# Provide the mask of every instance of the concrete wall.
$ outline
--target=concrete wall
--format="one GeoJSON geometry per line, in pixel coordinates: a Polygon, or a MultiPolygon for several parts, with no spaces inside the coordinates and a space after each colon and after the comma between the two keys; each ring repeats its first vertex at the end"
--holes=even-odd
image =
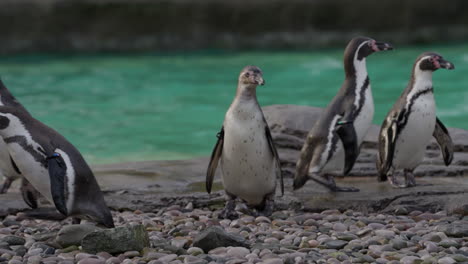
{"type": "Polygon", "coordinates": [[[400,44],[405,43],[464,41],[468,40],[468,1],[463,0],[307,0],[118,0],[1,0],[0,4],[0,53],[51,51],[132,51],[225,48],[229,49],[248,48],[311,48],[345,44],[352,36],[359,34],[366,35],[400,44]]]}

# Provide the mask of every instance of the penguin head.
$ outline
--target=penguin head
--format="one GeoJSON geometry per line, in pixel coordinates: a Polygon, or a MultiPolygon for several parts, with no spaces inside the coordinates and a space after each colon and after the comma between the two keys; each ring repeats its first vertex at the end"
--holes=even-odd
{"type": "Polygon", "coordinates": [[[432,52],[425,52],[420,55],[416,60],[414,66],[415,70],[426,71],[430,71],[432,72],[442,68],[450,70],[455,68],[454,64],[444,59],[440,54],[432,52]]]}
{"type": "Polygon", "coordinates": [[[376,40],[366,37],[355,37],[350,41],[345,50],[345,61],[347,57],[354,59],[355,56],[359,60],[361,60],[372,54],[376,52],[388,50],[392,50],[394,48],[391,44],[383,42],[377,42],[376,40]]]}
{"type": "Polygon", "coordinates": [[[249,87],[255,87],[258,85],[264,85],[265,83],[263,76],[262,70],[259,67],[255,66],[247,66],[242,69],[242,70],[239,75],[239,80],[238,78],[239,85],[249,87]]]}

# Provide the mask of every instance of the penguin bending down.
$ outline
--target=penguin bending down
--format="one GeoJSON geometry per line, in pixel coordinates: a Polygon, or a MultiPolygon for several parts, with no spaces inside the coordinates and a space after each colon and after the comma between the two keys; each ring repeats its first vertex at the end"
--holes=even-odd
{"type": "Polygon", "coordinates": [[[377,161],[377,167],[379,175],[378,179],[381,181],[387,180],[387,175],[390,174],[390,183],[396,187],[410,187],[416,185],[413,173],[414,169],[421,163],[424,158],[427,145],[429,144],[432,136],[435,137],[440,147],[446,166],[450,165],[453,158],[453,143],[449,134],[446,128],[443,124],[436,116],[436,106],[434,98],[432,80],[432,73],[438,69],[442,68],[447,69],[454,69],[454,65],[450,62],[446,61],[442,56],[436,53],[427,52],[420,55],[416,60],[413,66],[411,78],[408,85],[387,115],[383,123],[379,136],[379,157],[377,161]],[[394,171],[399,169],[403,169],[405,178],[405,184],[398,184],[394,171]]]}
{"type": "Polygon", "coordinates": [[[358,37],[351,40],[345,49],[344,58],[345,81],[338,93],[323,112],[309,133],[302,148],[299,160],[297,162],[293,188],[297,189],[303,186],[309,178],[323,185],[333,191],[359,191],[358,189],[350,187],[349,188],[336,186],[333,176],[327,174],[325,182],[316,178],[315,175],[323,175],[332,171],[343,170],[343,174],[347,175],[354,165],[359,153],[360,146],[372,122],[374,111],[374,106],[370,83],[366,67],[366,58],[375,52],[393,49],[390,44],[376,41],[366,37],[358,37]]]}
{"type": "MultiPolygon", "coordinates": [[[[40,194],[36,191],[32,185],[22,176],[20,171],[11,156],[9,152],[6,144],[4,140],[0,136],[0,174],[4,176],[5,179],[3,183],[0,188],[0,194],[6,193],[14,180],[22,178],[21,192],[24,200],[31,208],[37,208],[37,200],[40,194]]],[[[22,111],[29,113],[16,99],[10,92],[6,87],[0,79],[0,106],[6,106],[13,107],[22,111]]]]}
{"type": "Polygon", "coordinates": [[[213,150],[206,177],[206,190],[210,193],[216,169],[220,160],[222,173],[222,180],[227,198],[226,206],[219,217],[233,219],[239,216],[235,211],[235,199],[240,198],[249,206],[257,209],[264,215],[270,215],[274,208],[274,198],[276,187],[276,178],[280,177],[281,185],[281,192],[284,193],[284,188],[279,159],[268,125],[256,97],[256,89],[258,85],[264,85],[262,72],[257,66],[246,66],[240,73],[238,81],[237,93],[225,116],[224,123],[218,135],[218,140],[213,150]]]}
{"type": "Polygon", "coordinates": [[[56,209],[65,216],[74,216],[82,218],[89,218],[107,227],[115,227],[111,213],[104,200],[103,195],[91,170],[78,150],[59,133],[34,118],[28,113],[14,107],[0,106],[0,135],[4,140],[11,155],[22,175],[50,202],[55,205],[56,209]]]}

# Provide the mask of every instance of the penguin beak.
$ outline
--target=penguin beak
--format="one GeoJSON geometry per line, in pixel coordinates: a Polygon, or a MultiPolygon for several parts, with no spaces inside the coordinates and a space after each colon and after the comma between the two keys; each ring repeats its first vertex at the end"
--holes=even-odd
{"type": "Polygon", "coordinates": [[[255,79],[255,81],[257,85],[262,85],[262,87],[265,83],[265,80],[260,76],[257,76],[255,79]]]}
{"type": "Polygon", "coordinates": [[[454,64],[448,61],[447,61],[442,58],[441,57],[438,61],[438,62],[440,66],[440,68],[444,68],[445,69],[451,70],[455,68],[454,64]]]}
{"type": "Polygon", "coordinates": [[[372,49],[376,52],[380,51],[393,50],[393,46],[391,44],[383,42],[374,42],[372,45],[372,49]]]}

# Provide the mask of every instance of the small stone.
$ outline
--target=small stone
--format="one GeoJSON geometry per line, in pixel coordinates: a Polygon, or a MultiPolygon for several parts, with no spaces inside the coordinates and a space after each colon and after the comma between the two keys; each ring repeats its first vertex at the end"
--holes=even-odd
{"type": "Polygon", "coordinates": [[[256,218],[255,221],[257,223],[271,223],[271,220],[268,218],[264,216],[260,216],[256,218]]]}
{"type": "Polygon", "coordinates": [[[140,255],[139,251],[128,251],[124,253],[124,256],[128,258],[132,258],[135,257],[140,256],[140,255]]]}
{"type": "Polygon", "coordinates": [[[24,245],[26,241],[24,238],[17,236],[12,235],[8,235],[3,238],[2,241],[7,243],[11,246],[12,245],[24,245]]]}
{"type": "Polygon", "coordinates": [[[81,260],[77,263],[80,264],[105,264],[106,261],[101,259],[95,258],[86,258],[81,260]]]}
{"type": "Polygon", "coordinates": [[[184,264],[204,264],[208,263],[207,261],[194,256],[189,255],[184,258],[184,264]]]}
{"type": "Polygon", "coordinates": [[[66,225],[62,227],[58,233],[56,238],[55,241],[61,246],[65,248],[66,247],[74,245],[80,245],[83,238],[88,234],[95,231],[100,230],[100,228],[93,225],[87,224],[76,224],[72,225],[66,225]]]}
{"type": "Polygon", "coordinates": [[[204,252],[201,248],[195,247],[190,247],[187,251],[188,254],[195,256],[202,254],[204,254],[204,252]]]}
{"type": "Polygon", "coordinates": [[[445,248],[455,247],[456,248],[460,247],[459,243],[456,242],[456,241],[448,239],[444,239],[446,240],[441,241],[438,245],[445,248]]]}
{"type": "Polygon", "coordinates": [[[250,253],[249,249],[242,247],[232,247],[228,249],[227,254],[228,255],[233,257],[242,258],[246,256],[246,255],[250,253]]]}
{"type": "Polygon", "coordinates": [[[172,254],[165,256],[158,259],[160,261],[165,262],[167,262],[165,263],[170,262],[176,259],[177,257],[177,255],[175,254],[172,254]]]}
{"type": "Polygon", "coordinates": [[[344,224],[338,222],[333,225],[333,230],[337,231],[338,232],[344,232],[348,229],[347,228],[344,224]]]}
{"type": "Polygon", "coordinates": [[[442,257],[444,258],[440,258],[437,263],[440,264],[452,264],[457,262],[452,258],[450,257],[442,257]]]}
{"type": "Polygon", "coordinates": [[[89,258],[95,256],[87,253],[79,253],[75,255],[75,260],[78,261],[82,260],[83,259],[89,258]]]}
{"type": "Polygon", "coordinates": [[[40,264],[42,259],[42,257],[38,256],[31,256],[28,258],[28,262],[26,263],[31,264],[40,264]]]}
{"type": "Polygon", "coordinates": [[[189,240],[183,237],[175,237],[173,240],[172,238],[171,245],[176,247],[179,248],[184,248],[189,242],[189,240]]]}
{"type": "Polygon", "coordinates": [[[268,258],[270,259],[263,260],[262,263],[265,264],[282,264],[285,262],[282,259],[278,258],[268,258]]]}
{"type": "Polygon", "coordinates": [[[325,243],[325,247],[329,249],[340,249],[347,245],[348,243],[347,241],[339,240],[330,240],[326,242],[325,243]]]}
{"type": "Polygon", "coordinates": [[[413,256],[406,256],[400,259],[400,263],[405,264],[411,264],[415,263],[416,260],[421,260],[417,257],[413,256]]]}
{"type": "Polygon", "coordinates": [[[381,229],[379,230],[375,230],[376,237],[377,236],[382,237],[387,239],[391,239],[395,237],[395,232],[390,230],[381,229]]]}
{"type": "Polygon", "coordinates": [[[107,259],[105,263],[106,264],[120,264],[121,262],[121,260],[117,257],[111,257],[107,259]]]}
{"type": "Polygon", "coordinates": [[[405,207],[399,207],[395,209],[395,214],[398,215],[408,215],[408,209],[405,207]]]}
{"type": "Polygon", "coordinates": [[[394,239],[391,241],[391,245],[394,249],[398,250],[408,247],[408,243],[407,242],[400,239],[394,239]]]}
{"type": "Polygon", "coordinates": [[[243,237],[233,234],[228,233],[218,226],[210,227],[196,237],[195,238],[193,244],[194,247],[198,247],[204,250],[204,252],[207,252],[214,248],[232,246],[237,246],[248,247],[248,244],[243,237]]]}

